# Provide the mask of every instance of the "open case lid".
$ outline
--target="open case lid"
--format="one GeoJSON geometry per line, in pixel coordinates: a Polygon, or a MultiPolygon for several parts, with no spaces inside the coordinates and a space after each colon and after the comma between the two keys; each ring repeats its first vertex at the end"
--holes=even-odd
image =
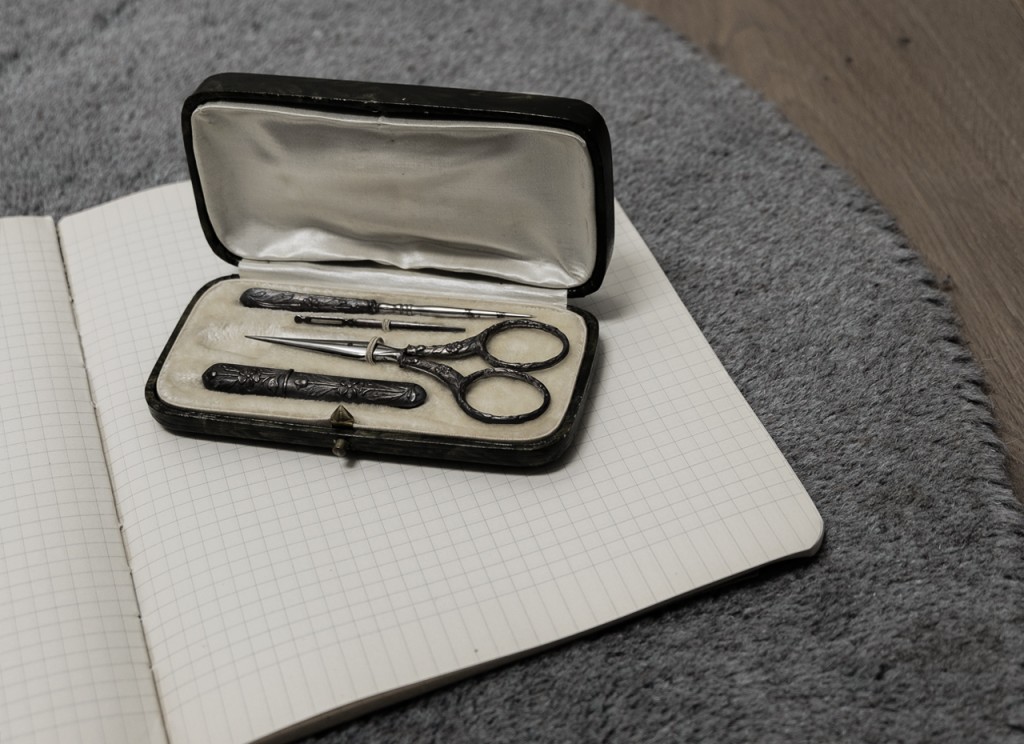
{"type": "Polygon", "coordinates": [[[568,292],[568,297],[590,295],[603,281],[613,241],[612,175],[609,136],[602,117],[589,105],[577,100],[544,96],[427,87],[231,73],[210,76],[184,103],[182,121],[188,161],[202,227],[214,251],[229,263],[295,261],[333,266],[366,261],[385,266],[498,280],[568,292]]]}

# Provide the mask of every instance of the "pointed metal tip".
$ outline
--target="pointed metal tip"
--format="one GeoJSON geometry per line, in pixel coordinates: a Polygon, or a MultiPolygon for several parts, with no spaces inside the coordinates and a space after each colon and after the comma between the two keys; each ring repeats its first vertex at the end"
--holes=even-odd
{"type": "Polygon", "coordinates": [[[478,310],[466,310],[468,317],[483,318],[508,319],[526,319],[534,317],[528,314],[515,313],[500,311],[478,310]]]}
{"type": "Polygon", "coordinates": [[[247,335],[246,338],[269,343],[295,347],[302,347],[306,340],[302,339],[294,339],[282,337],[258,336],[247,335]]]}

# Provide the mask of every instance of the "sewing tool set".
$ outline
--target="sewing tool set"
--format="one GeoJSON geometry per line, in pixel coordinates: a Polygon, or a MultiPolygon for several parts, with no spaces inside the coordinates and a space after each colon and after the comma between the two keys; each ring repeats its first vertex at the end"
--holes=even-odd
{"type": "Polygon", "coordinates": [[[547,465],[569,449],[582,422],[598,356],[598,319],[571,302],[597,292],[604,280],[615,241],[610,141],[599,112],[580,100],[523,94],[232,73],[212,76],[185,100],[180,120],[199,223],[213,252],[237,271],[203,286],[189,303],[147,380],[146,399],[155,418],[173,432],[324,449],[348,456],[362,454],[515,466],[547,465]]]}
{"type": "MultiPolygon", "coordinates": [[[[240,301],[245,307],[284,310],[304,309],[325,312],[392,312],[477,318],[505,318],[471,337],[439,345],[408,345],[403,348],[388,346],[379,335],[366,341],[262,336],[245,336],[253,340],[373,363],[387,363],[428,375],[447,387],[462,412],[484,423],[513,424],[534,420],[550,406],[550,394],[545,385],[527,372],[556,366],[569,353],[569,340],[557,327],[529,319],[528,314],[435,306],[389,305],[375,301],[250,288],[241,294],[240,301]],[[526,384],[541,395],[539,406],[518,413],[498,414],[475,408],[469,401],[470,389],[480,382],[499,378],[526,384]],[[538,332],[555,338],[561,346],[558,352],[546,359],[525,361],[501,359],[490,352],[487,344],[499,334],[517,330],[538,332]],[[466,375],[435,359],[462,359],[476,356],[489,366],[466,375]]],[[[428,395],[419,385],[358,378],[338,377],[218,362],[206,370],[202,381],[208,390],[241,394],[381,405],[412,409],[424,403],[428,395]]],[[[319,318],[296,316],[295,322],[329,326],[338,325],[365,328],[387,327],[374,320],[319,318]]],[[[439,332],[463,329],[415,323],[395,324],[395,329],[439,332]]]]}

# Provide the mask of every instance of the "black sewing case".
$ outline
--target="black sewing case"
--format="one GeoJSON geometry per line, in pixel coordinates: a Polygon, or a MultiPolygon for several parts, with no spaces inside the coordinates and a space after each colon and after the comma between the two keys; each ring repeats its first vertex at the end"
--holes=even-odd
{"type": "Polygon", "coordinates": [[[567,450],[578,428],[595,363],[599,326],[594,316],[567,303],[600,287],[612,249],[613,219],[610,144],[604,121],[592,107],[578,100],[532,95],[241,74],[209,77],[185,102],[181,122],[201,226],[214,252],[239,271],[203,286],[189,304],[146,382],[146,397],[154,417],[171,431],[328,448],[339,454],[375,453],[518,466],[547,464],[567,450]],[[356,342],[343,356],[259,340],[254,337],[356,342]],[[530,317],[527,321],[490,317],[441,317],[401,307],[451,308],[530,317]],[[482,371],[552,357],[550,364],[509,373],[482,371]],[[499,325],[482,349],[456,343],[499,325]],[[487,350],[503,361],[451,355],[487,350]],[[431,362],[422,361],[432,350],[420,346],[444,346],[431,362]],[[359,327],[320,325],[342,321],[359,327]],[[470,380],[470,391],[454,389],[470,380]]]}

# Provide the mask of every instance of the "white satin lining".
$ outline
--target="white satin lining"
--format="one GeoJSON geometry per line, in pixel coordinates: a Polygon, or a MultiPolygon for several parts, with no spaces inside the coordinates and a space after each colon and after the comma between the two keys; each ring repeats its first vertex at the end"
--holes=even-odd
{"type": "Polygon", "coordinates": [[[241,258],[268,261],[370,261],[403,269],[430,269],[487,276],[538,287],[565,289],[583,284],[593,271],[597,249],[593,174],[585,141],[573,133],[552,128],[501,123],[414,120],[315,112],[284,107],[208,102],[192,113],[193,144],[199,175],[212,225],[224,246],[241,258]]]}

